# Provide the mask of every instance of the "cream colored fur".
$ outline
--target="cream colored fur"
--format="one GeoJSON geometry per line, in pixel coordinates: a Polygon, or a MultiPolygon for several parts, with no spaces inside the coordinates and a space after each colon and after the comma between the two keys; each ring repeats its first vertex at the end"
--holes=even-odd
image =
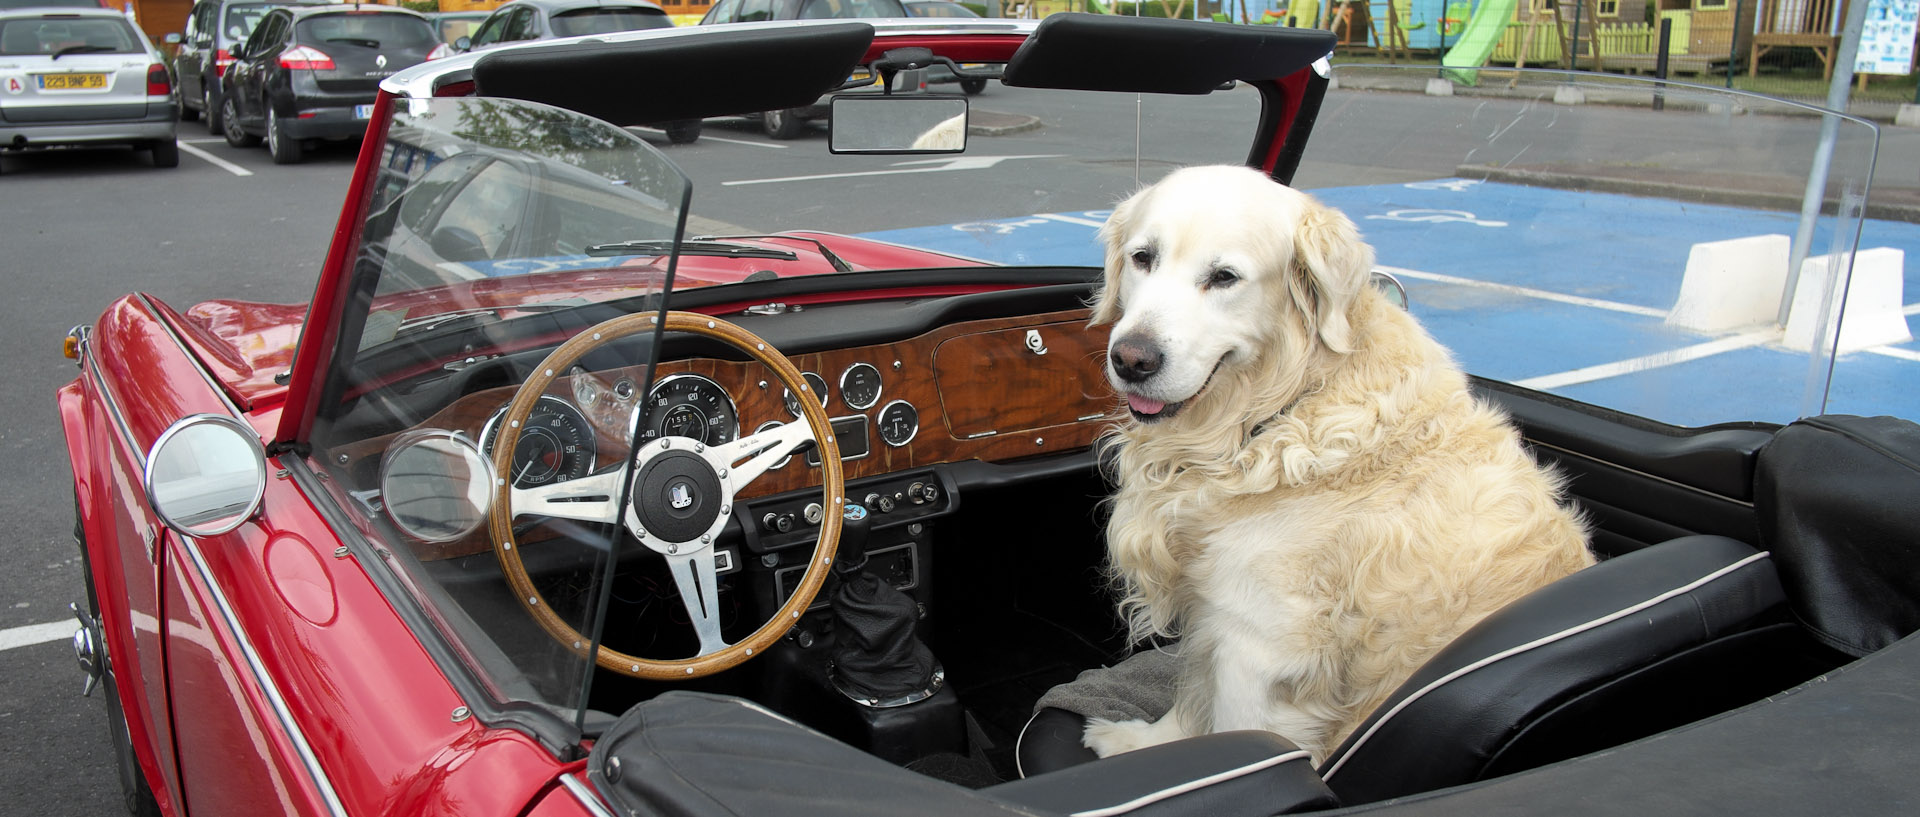
{"type": "Polygon", "coordinates": [[[1101,235],[1107,246],[1106,281],[1095,305],[1093,324],[1112,324],[1112,340],[1149,338],[1165,353],[1162,369],[1146,382],[1125,382],[1108,368],[1115,387],[1146,406],[1183,401],[1173,416],[1150,423],[1135,419],[1118,429],[1117,482],[1107,529],[1110,565],[1133,636],[1178,636],[1183,667],[1173,711],[1156,723],[1093,721],[1084,742],[1103,756],[1216,730],[1261,729],[1277,732],[1322,760],[1429,656],[1491,611],[1592,562],[1582,522],[1560,504],[1560,480],[1534,463],[1502,413],[1474,399],[1449,353],[1367,283],[1374,255],[1345,216],[1246,167],[1183,169],[1119,205],[1101,235]]]}

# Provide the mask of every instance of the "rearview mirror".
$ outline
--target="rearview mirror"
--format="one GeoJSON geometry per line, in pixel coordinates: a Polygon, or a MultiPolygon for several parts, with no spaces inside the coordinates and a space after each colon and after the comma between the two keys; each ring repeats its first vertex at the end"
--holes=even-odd
{"type": "Polygon", "coordinates": [[[198,538],[223,534],[236,529],[256,512],[262,500],[267,477],[265,450],[255,432],[231,417],[203,414],[180,419],[161,434],[148,453],[143,483],[151,509],[166,526],[184,535],[198,538]]]}
{"type": "Polygon", "coordinates": [[[469,50],[472,42],[470,37],[464,35],[457,38],[452,44],[454,50],[461,52],[465,52],[469,50]]]}
{"type": "Polygon", "coordinates": [[[834,96],[831,101],[829,149],[834,154],[900,154],[959,153],[965,150],[968,126],[968,103],[965,97],[924,95],[885,95],[868,93],[834,96]]]}
{"type": "Polygon", "coordinates": [[[163,42],[169,45],[178,45],[185,41],[181,33],[169,33],[163,36],[163,42]]]}

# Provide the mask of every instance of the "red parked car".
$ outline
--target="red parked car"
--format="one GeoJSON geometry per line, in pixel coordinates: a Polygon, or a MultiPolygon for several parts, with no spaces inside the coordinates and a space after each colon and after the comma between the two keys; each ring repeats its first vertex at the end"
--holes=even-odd
{"type": "MultiPolygon", "coordinates": [[[[1905,750],[1916,731],[1915,429],[1910,422],[1807,415],[1861,404],[1854,365],[1899,366],[1902,356],[1792,350],[1788,334],[1685,328],[1663,322],[1679,278],[1653,279],[1690,244],[1796,217],[1779,178],[1806,180],[1823,122],[1789,103],[1672,83],[1549,73],[1445,97],[1423,94],[1432,69],[1327,67],[1332,35],[1319,31],[1071,14],[950,30],[929,19],[751,24],[606,34],[597,42],[530,43],[432,61],[384,79],[311,303],[170,305],[151,293],[125,296],[70,336],[80,375],[59,391],[88,583],[74,648],[105,697],[129,803],[138,813],[355,815],[866,814],[1269,814],[1368,805],[1375,814],[1900,812],[1920,796],[1905,750]],[[1101,434],[1127,416],[1103,375],[1105,329],[1086,325],[1103,258],[1095,236],[1113,201],[1181,164],[1245,163],[1341,206],[1365,227],[1420,318],[1474,370],[1477,395],[1515,418],[1536,456],[1564,472],[1604,560],[1489,620],[1435,659],[1318,770],[1272,733],[1221,733],[1094,760],[1080,747],[1077,715],[1036,705],[1041,693],[1130,652],[1100,573],[1101,434]],[[628,125],[801,107],[863,76],[987,63],[1004,88],[980,111],[965,96],[849,94],[824,143],[788,142],[776,171],[740,158],[772,141],[706,140],[665,153],[628,125]],[[1552,219],[1603,212],[1615,228],[1641,213],[1662,227],[1579,245],[1552,219]],[[1546,105],[1569,87],[1593,97],[1662,94],[1667,107],[1546,105]],[[1673,163],[1629,196],[1626,155],[1673,163]],[[1673,180],[1706,179],[1753,195],[1713,198],[1673,180]],[[1772,400],[1815,372],[1819,397],[1772,400]],[[1630,154],[1597,148],[1625,133],[1630,154]]],[[[1839,116],[1828,135],[1824,183],[1853,191],[1872,169],[1873,128],[1839,116]]],[[[1898,231],[1854,208],[1811,215],[1825,248],[1898,231]]]]}

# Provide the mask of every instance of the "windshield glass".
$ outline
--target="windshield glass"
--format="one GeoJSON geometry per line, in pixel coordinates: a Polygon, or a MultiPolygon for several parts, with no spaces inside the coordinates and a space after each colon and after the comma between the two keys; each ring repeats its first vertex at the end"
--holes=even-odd
{"type": "Polygon", "coordinates": [[[532,489],[586,477],[625,460],[632,437],[633,400],[649,390],[647,356],[630,345],[578,363],[528,398],[534,408],[502,422],[525,370],[539,362],[553,333],[569,334],[611,316],[658,309],[689,186],[666,158],[626,130],[570,112],[526,102],[492,99],[430,99],[400,102],[381,152],[356,274],[369,296],[341,327],[352,354],[328,387],[333,398],[315,425],[344,502],[429,613],[499,700],[533,702],[570,715],[585,697],[585,654],[605,587],[615,526],[536,516],[514,518],[510,535],[529,549],[516,586],[509,586],[484,525],[496,488],[532,489]],[[661,240],[659,253],[586,255],[584,247],[606,240],[661,240]],[[594,308],[617,298],[622,308],[594,308]]]}
{"type": "Polygon", "coordinates": [[[297,25],[297,37],[301,42],[357,45],[368,48],[398,48],[427,45],[437,41],[435,32],[431,24],[420,18],[405,14],[360,12],[345,12],[334,14],[321,14],[302,18],[297,25]]]}
{"type": "Polygon", "coordinates": [[[235,42],[244,42],[263,19],[275,6],[268,4],[238,4],[227,7],[221,30],[227,40],[235,42]]]}
{"type": "Polygon", "coordinates": [[[672,26],[672,20],[662,12],[628,8],[598,8],[563,13],[553,16],[551,23],[555,36],[563,37],[655,28],[667,28],[672,26]]]}
{"type": "Polygon", "coordinates": [[[142,53],[144,49],[127,23],[119,18],[29,17],[0,21],[0,55],[14,56],[76,54],[83,53],[142,53]]]}

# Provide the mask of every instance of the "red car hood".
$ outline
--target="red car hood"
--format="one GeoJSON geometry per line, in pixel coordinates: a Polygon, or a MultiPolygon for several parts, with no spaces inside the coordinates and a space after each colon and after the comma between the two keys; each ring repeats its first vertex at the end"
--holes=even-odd
{"type": "MultiPolygon", "coordinates": [[[[286,388],[274,379],[289,370],[307,311],[306,304],[275,304],[219,299],[193,305],[183,316],[171,315],[208,366],[243,406],[277,401],[286,388]]],[[[657,291],[664,281],[665,257],[631,261],[614,270],[559,271],[495,278],[380,297],[371,305],[374,311],[404,311],[403,319],[460,309],[499,308],[503,317],[515,317],[514,306],[571,299],[605,302],[657,291]]],[[[987,266],[986,262],[831,233],[795,232],[771,236],[726,241],[795,253],[795,260],[701,256],[683,256],[676,269],[676,291],[744,281],[749,275],[769,270],[782,277],[840,272],[821,247],[851,270],[897,269],[987,266]]]]}

